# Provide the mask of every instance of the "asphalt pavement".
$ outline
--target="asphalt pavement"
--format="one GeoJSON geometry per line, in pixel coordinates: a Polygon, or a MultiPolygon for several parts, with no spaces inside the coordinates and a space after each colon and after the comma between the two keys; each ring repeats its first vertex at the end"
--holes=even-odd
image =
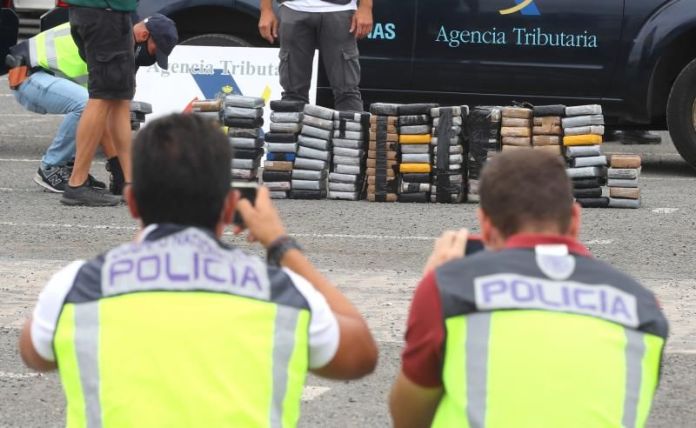
{"type": "MultiPolygon", "coordinates": [[[[350,297],[366,317],[380,345],[380,363],[375,374],[354,382],[332,382],[309,376],[304,394],[301,427],[389,427],[386,397],[398,368],[408,305],[435,237],[446,228],[469,227],[476,232],[475,205],[372,204],[364,202],[310,201],[281,201],[277,204],[290,232],[302,243],[311,259],[350,297]]],[[[133,237],[137,227],[124,206],[109,208],[74,208],[61,206],[58,195],[45,192],[31,180],[61,118],[26,113],[13,99],[4,78],[0,78],[0,427],[51,427],[64,425],[64,399],[57,376],[32,373],[21,364],[16,348],[19,329],[34,305],[36,296],[52,273],[74,259],[89,258],[133,237]]],[[[662,380],[649,422],[650,427],[691,427],[696,425],[696,277],[693,259],[696,236],[696,173],[680,159],[665,132],[663,144],[651,146],[626,146],[613,143],[605,144],[605,152],[636,152],[645,154],[641,183],[644,206],[638,210],[584,209],[581,238],[596,256],[632,274],[657,294],[671,322],[671,334],[664,360],[662,380]]],[[[261,254],[259,247],[250,247],[243,239],[227,234],[223,240],[261,254]]],[[[102,158],[93,165],[93,175],[106,180],[102,158]]]]}

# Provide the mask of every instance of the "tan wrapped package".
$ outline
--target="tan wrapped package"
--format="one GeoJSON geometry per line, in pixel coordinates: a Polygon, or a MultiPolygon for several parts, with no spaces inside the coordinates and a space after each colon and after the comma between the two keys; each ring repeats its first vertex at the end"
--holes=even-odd
{"type": "Polygon", "coordinates": [[[531,146],[532,142],[532,141],[531,137],[503,137],[502,140],[502,145],[517,146],[526,147],[531,146]]]}
{"type": "Polygon", "coordinates": [[[531,129],[528,127],[501,127],[501,137],[531,137],[531,129]]]}
{"type": "Polygon", "coordinates": [[[533,113],[531,109],[514,107],[504,107],[502,110],[502,117],[515,118],[531,119],[533,113]]]}

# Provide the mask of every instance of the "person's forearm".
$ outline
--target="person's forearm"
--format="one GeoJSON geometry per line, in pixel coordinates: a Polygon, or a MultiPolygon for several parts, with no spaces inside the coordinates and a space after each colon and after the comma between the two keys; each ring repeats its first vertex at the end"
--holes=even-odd
{"type": "Polygon", "coordinates": [[[373,0],[359,0],[359,7],[364,8],[369,8],[371,11],[373,7],[373,0]]]}
{"type": "MultiPolygon", "coordinates": [[[[260,9],[262,12],[272,10],[272,4],[273,0],[260,0],[260,9]]],[[[369,0],[370,2],[372,1],[370,0],[369,0]]]]}
{"type": "Polygon", "coordinates": [[[351,316],[356,316],[362,318],[359,312],[341,292],[323,275],[317,270],[301,251],[295,249],[291,249],[285,253],[281,261],[281,265],[288,268],[307,279],[325,298],[333,311],[339,314],[351,316]]]}

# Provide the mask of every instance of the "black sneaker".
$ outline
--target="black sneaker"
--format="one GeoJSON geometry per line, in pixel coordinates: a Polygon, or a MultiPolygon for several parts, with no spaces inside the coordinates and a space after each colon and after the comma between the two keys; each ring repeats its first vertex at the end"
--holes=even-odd
{"type": "Polygon", "coordinates": [[[98,180],[90,174],[88,175],[87,186],[88,186],[98,190],[106,190],[107,186],[104,182],[98,180]]]}
{"type": "Polygon", "coordinates": [[[63,193],[68,183],[70,173],[66,174],[66,167],[60,167],[56,166],[54,167],[50,167],[44,170],[40,166],[33,179],[35,183],[47,190],[56,193],[63,193]]]}
{"type": "Polygon", "coordinates": [[[112,194],[117,195],[122,195],[125,184],[125,180],[118,158],[113,158],[108,160],[105,164],[105,168],[108,173],[109,171],[109,190],[112,194]]]}
{"type": "Polygon", "coordinates": [[[92,207],[113,206],[119,205],[121,202],[121,198],[108,194],[88,185],[89,179],[86,183],[78,187],[74,187],[66,185],[65,190],[61,199],[61,204],[72,206],[88,206],[92,207]]]}

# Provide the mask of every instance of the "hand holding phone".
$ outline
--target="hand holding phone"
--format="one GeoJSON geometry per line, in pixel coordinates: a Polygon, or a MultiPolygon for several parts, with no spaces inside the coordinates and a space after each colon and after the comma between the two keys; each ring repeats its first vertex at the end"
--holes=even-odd
{"type": "MultiPolygon", "coordinates": [[[[258,183],[252,182],[233,181],[231,184],[231,188],[240,192],[240,200],[245,199],[249,201],[253,205],[255,204],[258,188],[258,183]]],[[[234,216],[232,223],[242,229],[246,227],[243,219],[239,211],[240,210],[236,210],[234,216]]]]}
{"type": "Polygon", "coordinates": [[[441,236],[435,242],[433,251],[425,265],[424,274],[425,274],[451,260],[463,257],[465,253],[469,234],[467,228],[463,228],[455,231],[453,230],[443,232],[441,236]]]}
{"type": "MultiPolygon", "coordinates": [[[[279,238],[287,235],[283,224],[281,218],[272,202],[268,188],[264,186],[257,186],[254,193],[247,193],[248,198],[241,198],[237,205],[237,210],[249,232],[248,240],[260,242],[266,248],[279,238]]],[[[243,229],[239,225],[236,233],[241,233],[243,229]]],[[[237,188],[241,193],[244,188],[237,188]]]]}

